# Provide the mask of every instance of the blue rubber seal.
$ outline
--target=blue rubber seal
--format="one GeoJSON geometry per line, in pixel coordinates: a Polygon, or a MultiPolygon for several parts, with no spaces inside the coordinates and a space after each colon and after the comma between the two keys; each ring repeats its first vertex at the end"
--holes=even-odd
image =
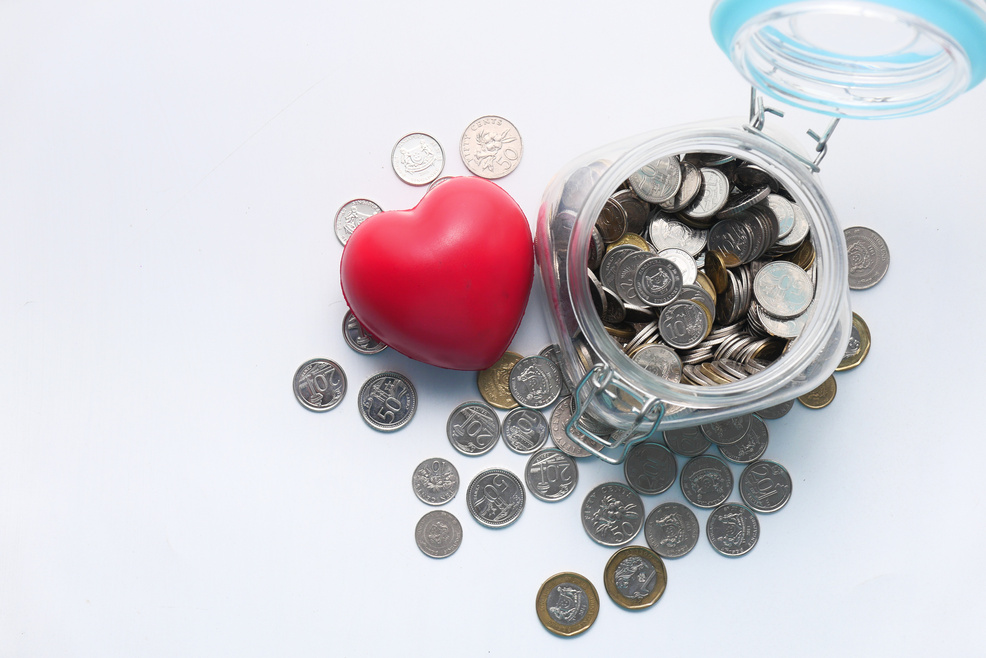
{"type": "MultiPolygon", "coordinates": [[[[979,84],[986,76],[986,18],[963,0],[866,0],[870,4],[881,5],[922,18],[953,38],[964,50],[969,60],[970,68],[970,82],[967,90],[979,84]]],[[[733,40],[743,25],[755,17],[783,6],[797,4],[788,0],[719,0],[712,10],[711,25],[713,35],[720,48],[729,56],[733,40]]],[[[864,62],[869,58],[852,58],[856,62],[864,62]]]]}

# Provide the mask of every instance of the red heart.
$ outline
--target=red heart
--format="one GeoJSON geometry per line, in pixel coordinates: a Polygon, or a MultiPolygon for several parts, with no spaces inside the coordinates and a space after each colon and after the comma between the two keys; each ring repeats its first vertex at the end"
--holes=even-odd
{"type": "Polygon", "coordinates": [[[407,356],[432,365],[459,370],[482,370],[494,364],[508,347],[521,322],[531,288],[534,266],[533,248],[529,224],[521,208],[503,189],[486,179],[458,176],[431,189],[413,210],[383,212],[368,219],[353,232],[344,249],[341,262],[341,283],[344,296],[356,318],[370,334],[407,356]]]}

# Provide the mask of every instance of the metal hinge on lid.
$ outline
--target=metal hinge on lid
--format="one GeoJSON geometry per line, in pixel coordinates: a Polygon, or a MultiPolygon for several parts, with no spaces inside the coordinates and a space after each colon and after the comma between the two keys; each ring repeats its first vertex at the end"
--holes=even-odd
{"type": "Polygon", "coordinates": [[[824,133],[820,136],[813,130],[809,129],[807,133],[816,143],[815,151],[817,155],[813,161],[792,150],[786,145],[762,132],[767,112],[779,117],[784,117],[784,112],[775,108],[768,107],[764,104],[764,100],[755,87],[751,87],[750,110],[750,122],[744,129],[758,134],[774,144],[782,148],[815,173],[820,171],[819,165],[827,153],[828,149],[828,142],[841,119],[835,117],[830,123],[824,133]]]}

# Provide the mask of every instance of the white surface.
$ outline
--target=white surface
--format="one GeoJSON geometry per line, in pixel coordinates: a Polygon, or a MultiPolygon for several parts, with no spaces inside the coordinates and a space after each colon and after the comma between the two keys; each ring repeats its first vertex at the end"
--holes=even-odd
{"type": "MultiPolygon", "coordinates": [[[[7,2],[0,5],[0,331],[4,348],[0,384],[0,650],[3,656],[619,655],[973,654],[984,607],[982,380],[986,367],[981,294],[986,85],[931,116],[885,123],[842,123],[824,165],[824,182],[845,226],[867,224],[887,238],[894,260],[884,282],[851,298],[871,329],[875,345],[862,368],[838,376],[839,396],[826,411],[798,409],[771,425],[769,456],[787,465],[795,479],[794,498],[783,511],[762,518],[762,540],[751,554],[735,561],[716,555],[704,539],[691,555],[667,564],[670,585],[657,607],[635,614],[618,609],[604,594],[601,575],[610,552],[585,537],[576,510],[592,485],[620,477],[620,470],[583,462],[577,493],[558,505],[532,500],[516,525],[488,531],[469,518],[462,491],[447,507],[464,525],[463,547],[448,560],[426,559],[413,544],[413,527],[427,509],[410,491],[412,467],[433,454],[452,458],[465,482],[481,469],[500,465],[519,473],[527,460],[502,446],[475,460],[455,454],[445,439],[446,416],[458,402],[477,396],[473,374],[438,370],[389,352],[364,358],[345,347],[333,214],[347,200],[364,195],[391,209],[413,206],[424,190],[400,183],[388,164],[393,143],[410,131],[427,131],[443,143],[449,176],[467,173],[457,154],[458,137],[472,118],[499,113],[515,123],[524,137],[524,161],[502,184],[534,220],[543,188],[560,165],[591,148],[650,128],[745,112],[748,90],[713,43],[707,25],[708,2],[502,3],[7,2]],[[586,635],[566,642],[547,633],[535,618],[534,597],[544,579],[564,569],[582,572],[603,596],[599,619],[586,635]],[[371,373],[399,369],[415,382],[421,407],[410,426],[394,435],[373,432],[356,414],[356,390],[371,373]],[[307,412],[293,398],[290,381],[297,366],[315,355],[337,359],[349,377],[349,393],[339,408],[324,415],[307,412]]],[[[512,349],[530,355],[548,342],[537,290],[512,349]]],[[[825,121],[795,115],[788,130],[823,129],[825,121]]],[[[681,499],[676,489],[645,504],[681,499]]]]}

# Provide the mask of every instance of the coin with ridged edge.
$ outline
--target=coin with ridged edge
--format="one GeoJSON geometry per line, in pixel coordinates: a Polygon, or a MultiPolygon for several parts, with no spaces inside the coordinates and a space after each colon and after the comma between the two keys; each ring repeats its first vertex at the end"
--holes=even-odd
{"type": "Polygon", "coordinates": [[[375,429],[386,432],[395,431],[404,427],[410,422],[416,412],[416,392],[410,380],[402,374],[394,372],[383,372],[370,377],[359,390],[359,411],[365,422],[375,429]]]}
{"type": "Polygon", "coordinates": [[[346,203],[337,211],[334,222],[335,235],[341,244],[345,245],[352,234],[358,226],[371,216],[382,212],[382,208],[373,201],[366,199],[355,199],[346,203]]]}
{"type": "Polygon", "coordinates": [[[487,405],[478,401],[468,401],[457,406],[448,417],[446,428],[448,438],[453,448],[464,455],[473,456],[484,454],[492,449],[500,438],[500,426],[499,419],[495,411],[487,405]]]}
{"type": "Polygon", "coordinates": [[[426,555],[433,558],[444,558],[453,554],[461,546],[462,536],[462,528],[457,518],[449,512],[442,510],[434,510],[424,515],[416,525],[415,534],[415,540],[420,550],[426,555]]]}
{"type": "Polygon", "coordinates": [[[667,573],[662,558],[655,552],[642,546],[628,546],[615,552],[608,561],[604,573],[604,582],[605,588],[611,599],[619,606],[629,610],[637,610],[653,606],[663,594],[667,584],[667,573]]]}
{"type": "Polygon", "coordinates": [[[513,397],[510,391],[509,381],[510,373],[514,365],[524,357],[514,352],[506,351],[499,360],[490,367],[477,373],[477,385],[480,393],[485,401],[494,407],[507,410],[515,408],[520,405],[513,397]]]}
{"type": "Polygon", "coordinates": [[[520,454],[531,454],[539,450],[547,440],[549,432],[548,421],[540,411],[526,408],[517,408],[507,414],[502,423],[502,435],[508,448],[520,454]]]}
{"type": "Polygon", "coordinates": [[[759,521],[756,516],[748,507],[735,503],[726,503],[716,508],[709,516],[706,525],[707,536],[713,548],[721,554],[730,557],[736,557],[744,555],[753,549],[759,539],[760,533],[759,521]]]}
{"type": "Polygon", "coordinates": [[[815,389],[798,397],[797,400],[810,409],[821,409],[831,404],[835,397],[837,392],[837,385],[834,375],[830,375],[822,384],[815,389]]]}
{"type": "Polygon", "coordinates": [[[412,488],[417,498],[428,505],[443,505],[454,498],[459,488],[459,475],[453,464],[444,458],[436,457],[421,462],[415,469],[412,478],[412,488]]]}
{"type": "Polygon", "coordinates": [[[581,510],[582,524],[587,534],[596,542],[604,546],[617,547],[631,542],[641,529],[644,518],[642,501],[639,495],[626,485],[614,481],[598,485],[588,493],[583,502],[581,510]]]}
{"type": "Polygon", "coordinates": [[[345,341],[350,348],[359,353],[365,355],[373,355],[379,353],[389,347],[384,343],[376,339],[365,330],[350,309],[346,314],[343,321],[343,333],[345,341]]]}
{"type": "Polygon", "coordinates": [[[401,138],[394,147],[392,154],[392,165],[395,172],[402,181],[415,186],[426,185],[438,178],[444,168],[445,158],[443,149],[435,138],[425,133],[411,133],[401,138]]]}
{"type": "Polygon", "coordinates": [[[790,499],[792,494],[793,482],[789,473],[785,467],[778,463],[770,460],[761,460],[747,466],[739,477],[739,489],[741,497],[748,506],[757,512],[764,513],[774,512],[785,506],[790,499]]]}
{"type": "Polygon", "coordinates": [[[539,619],[547,630],[559,636],[574,636],[587,630],[597,618],[599,610],[599,599],[597,591],[590,581],[576,573],[566,572],[554,575],[543,583],[537,595],[536,608],[539,619]]]}
{"type": "Polygon", "coordinates": [[[521,406],[533,409],[543,409],[554,403],[561,394],[561,375],[555,363],[546,357],[538,356],[529,356],[519,360],[513,367],[508,378],[508,385],[511,395],[521,406]]]}
{"type": "Polygon", "coordinates": [[[498,179],[512,172],[520,163],[523,153],[523,141],[517,128],[509,121],[502,117],[490,115],[478,118],[469,124],[460,140],[460,156],[467,169],[474,175],[489,179],[498,179]]]}
{"type": "Polygon", "coordinates": [[[569,496],[577,486],[578,480],[578,467],[573,458],[556,448],[546,448],[532,455],[528,461],[525,471],[525,481],[532,495],[545,502],[556,502],[569,496]]]}
{"type": "Polygon", "coordinates": [[[310,411],[321,412],[333,409],[342,401],[347,389],[347,382],[345,374],[341,367],[332,360],[317,358],[308,361],[301,365],[296,372],[293,381],[293,390],[299,403],[310,411]]]}
{"type": "Polygon", "coordinates": [[[493,468],[481,472],[475,476],[469,485],[467,493],[467,507],[472,515],[480,524],[492,528],[504,527],[513,523],[519,518],[524,508],[526,499],[523,484],[517,476],[505,469],[493,468]]]}
{"type": "Polygon", "coordinates": [[[655,507],[648,515],[645,520],[644,531],[645,538],[650,548],[663,557],[670,558],[678,558],[687,554],[696,546],[700,536],[700,526],[694,513],[686,506],[677,502],[668,502],[655,507]]]}
{"type": "Polygon", "coordinates": [[[867,289],[877,284],[885,275],[888,270],[890,262],[890,256],[887,244],[878,233],[866,227],[857,226],[844,229],[847,246],[849,265],[849,288],[855,290],[867,289]]]}

